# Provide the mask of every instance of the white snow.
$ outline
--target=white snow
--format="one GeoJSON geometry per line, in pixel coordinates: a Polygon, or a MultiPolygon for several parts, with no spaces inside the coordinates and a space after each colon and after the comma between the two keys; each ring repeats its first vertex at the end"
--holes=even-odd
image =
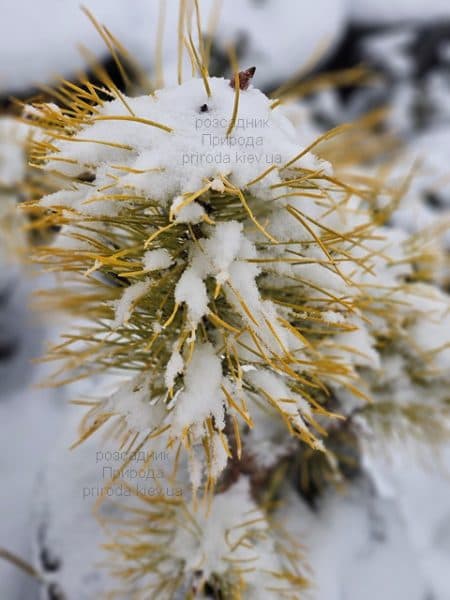
{"type": "MultiPolygon", "coordinates": [[[[27,379],[25,386],[20,386],[6,394],[0,395],[0,415],[2,431],[0,438],[0,468],[3,480],[0,507],[2,518],[0,522],[0,546],[30,562],[32,539],[34,534],[32,520],[33,503],[35,499],[36,481],[41,473],[47,454],[53,446],[65,411],[66,393],[61,391],[37,390],[31,392],[28,387],[30,383],[27,379]]],[[[39,584],[6,561],[0,560],[0,595],[4,598],[33,598],[39,584]]],[[[29,369],[28,361],[21,365],[22,378],[24,369],[29,369]]],[[[33,383],[37,383],[38,377],[33,371],[33,383]]]]}
{"type": "Polygon", "coordinates": [[[205,251],[211,262],[213,270],[217,282],[222,285],[230,278],[229,269],[232,264],[237,258],[241,249],[243,239],[242,232],[242,224],[234,221],[230,222],[218,223],[214,228],[213,235],[206,240],[204,244],[205,251]]]}
{"type": "MultiPolygon", "coordinates": [[[[87,600],[109,592],[116,584],[105,565],[107,556],[101,545],[107,540],[105,529],[97,518],[94,509],[102,494],[108,499],[121,504],[130,500],[131,493],[124,483],[132,487],[137,485],[150,494],[163,485],[164,477],[171,470],[170,455],[162,454],[160,459],[143,469],[144,463],[139,456],[134,457],[125,451],[119,452],[116,444],[107,442],[98,432],[73,451],[68,448],[77,437],[77,427],[79,419],[79,408],[66,412],[47,456],[40,456],[43,472],[36,483],[33,498],[32,523],[27,536],[33,547],[33,562],[47,584],[55,584],[67,600],[87,600]],[[58,568],[54,570],[45,569],[42,560],[43,549],[51,557],[58,560],[58,568]],[[116,485],[108,487],[112,478],[124,464],[124,456],[132,459],[116,485]]],[[[113,506],[107,506],[101,515],[115,517],[122,513],[113,506]]],[[[92,381],[85,389],[85,393],[92,395],[94,385],[92,381]]],[[[148,453],[160,451],[155,441],[148,453]]],[[[49,594],[42,585],[40,597],[44,598],[49,594]]],[[[107,381],[103,380],[100,385],[104,386],[107,381]]]]}
{"type": "Polygon", "coordinates": [[[254,459],[259,468],[268,468],[276,465],[281,458],[289,454],[295,446],[296,442],[293,438],[287,437],[285,424],[281,416],[273,407],[259,404],[255,400],[249,408],[252,420],[253,426],[244,436],[244,443],[246,452],[254,459]]]}
{"type": "Polygon", "coordinates": [[[188,308],[188,317],[194,329],[196,327],[203,316],[207,314],[209,298],[208,297],[206,287],[202,279],[193,267],[188,267],[183,273],[178,282],[175,289],[175,301],[180,304],[185,303],[188,308]]]}
{"type": "Polygon", "coordinates": [[[182,435],[185,429],[193,426],[194,437],[203,435],[203,423],[209,417],[213,417],[217,429],[221,431],[224,427],[224,396],[220,389],[222,381],[222,368],[220,359],[210,343],[201,343],[196,345],[190,361],[185,368],[184,381],[184,390],[176,397],[172,420],[172,428],[171,435],[178,437],[182,435]]]}
{"type": "MultiPolygon", "coordinates": [[[[3,297],[0,309],[0,340],[2,345],[12,344],[13,353],[10,358],[2,356],[0,360],[0,421],[1,425],[0,446],[0,471],[2,478],[2,488],[0,496],[0,546],[30,562],[32,539],[34,534],[31,515],[35,497],[36,481],[40,474],[47,455],[53,446],[66,410],[68,390],[54,389],[40,389],[36,386],[49,374],[42,366],[33,365],[31,361],[42,353],[44,344],[48,342],[51,336],[45,323],[35,315],[31,315],[28,309],[31,291],[37,286],[44,287],[46,282],[41,278],[32,280],[23,278],[10,284],[8,295],[3,297]]],[[[11,564],[2,559],[0,563],[0,598],[34,598],[38,586],[36,581],[24,574],[11,564]]]]}
{"type": "MultiPolygon", "coordinates": [[[[108,202],[108,196],[116,190],[131,188],[159,202],[172,205],[173,217],[190,204],[189,194],[205,187],[217,186],[217,180],[227,176],[231,184],[242,188],[271,166],[280,167],[299,154],[300,147],[295,129],[280,108],[270,109],[270,99],[254,87],[241,92],[236,124],[232,132],[226,135],[232,118],[235,93],[228,80],[213,77],[209,81],[212,95],[209,99],[201,79],[193,79],[179,86],[160,90],[155,95],[126,99],[132,111],[139,117],[162,125],[171,131],[153,125],[134,122],[119,99],[104,103],[94,121],[75,134],[74,140],[53,140],[59,151],[56,158],[65,158],[80,164],[65,163],[49,160],[46,166],[48,170],[57,170],[67,175],[78,175],[89,165],[96,168],[95,188],[81,184],[76,191],[46,197],[44,204],[62,205],[89,214],[112,214],[122,203],[108,202]],[[105,196],[99,189],[111,183],[111,176],[117,177],[117,183],[105,196]],[[112,165],[119,165],[139,171],[125,173],[112,165]],[[209,112],[200,113],[200,107],[207,102],[209,112]],[[127,145],[128,149],[107,145],[111,143],[127,145]],[[128,116],[131,121],[113,119],[128,116]],[[107,116],[114,120],[101,120],[107,116]]],[[[251,192],[263,198],[272,198],[282,193],[282,189],[270,189],[271,185],[281,182],[275,167],[263,180],[251,186],[251,192]]],[[[295,166],[319,169],[325,165],[310,153],[296,161],[295,166]]],[[[202,215],[201,211],[188,215],[196,222],[202,215]]],[[[183,214],[180,221],[189,220],[183,214]]]]}
{"type": "Polygon", "coordinates": [[[354,330],[340,333],[331,339],[331,346],[338,348],[339,356],[350,363],[360,366],[367,366],[373,369],[379,369],[380,365],[380,361],[378,353],[375,349],[375,341],[374,337],[361,319],[353,318],[349,318],[346,323],[355,326],[354,330]]]}
{"type": "MultiPolygon", "coordinates": [[[[158,426],[165,415],[165,408],[160,404],[151,404],[149,388],[151,383],[151,374],[145,372],[140,373],[129,379],[122,380],[112,393],[106,397],[102,405],[104,411],[124,418],[129,429],[134,432],[148,431],[158,426]]],[[[105,393],[104,389],[101,393],[105,393]]]]}
{"type": "Polygon", "coordinates": [[[423,366],[425,370],[431,369],[434,376],[438,376],[450,378],[450,342],[449,338],[450,324],[450,307],[448,307],[446,314],[433,320],[424,316],[418,319],[408,330],[414,345],[422,355],[423,366]]]}
{"type": "MultiPolygon", "coordinates": [[[[230,556],[230,550],[233,546],[233,541],[227,542],[227,532],[230,532],[235,543],[243,532],[237,527],[240,523],[244,523],[250,519],[262,517],[262,513],[251,499],[248,480],[242,477],[227,493],[215,495],[209,514],[205,514],[204,510],[198,511],[197,517],[199,521],[201,536],[197,541],[188,528],[179,528],[173,546],[179,558],[186,562],[186,570],[194,570],[201,565],[206,577],[210,577],[212,573],[222,573],[227,570],[227,562],[226,557],[230,556]]],[[[247,549],[241,546],[236,553],[236,558],[247,559],[253,555],[252,549],[247,549]]],[[[260,529],[264,528],[264,523],[256,524],[255,529],[260,529]]]]}
{"type": "Polygon", "coordinates": [[[176,376],[183,373],[184,367],[184,361],[176,345],[167,364],[164,377],[165,383],[168,390],[172,390],[176,376]]]}
{"type": "Polygon", "coordinates": [[[297,394],[292,392],[281,377],[267,370],[259,369],[248,373],[246,377],[259,393],[267,393],[274,401],[275,407],[287,415],[293,425],[301,429],[305,429],[305,424],[300,414],[308,416],[312,413],[309,405],[306,400],[297,394]]]}
{"type": "Polygon", "coordinates": [[[116,329],[128,322],[135,307],[135,304],[149,291],[151,284],[151,280],[146,281],[141,281],[127,287],[119,300],[113,302],[115,310],[115,317],[111,325],[112,329],[116,329]]]}
{"type": "MultiPolygon", "coordinates": [[[[188,223],[195,224],[199,223],[203,221],[206,213],[203,207],[199,203],[193,202],[187,205],[180,208],[176,213],[175,221],[179,223],[188,223]]],[[[171,208],[174,210],[180,205],[175,201],[174,201],[171,208]]],[[[176,197],[179,198],[183,197],[176,197]]]]}
{"type": "MultiPolygon", "coordinates": [[[[172,555],[175,560],[183,560],[186,573],[200,571],[202,579],[207,580],[213,574],[225,575],[235,566],[239,564],[252,565],[241,574],[246,585],[245,598],[263,598],[269,600],[276,600],[280,596],[274,589],[281,584],[276,572],[284,572],[293,566],[283,556],[274,552],[277,545],[276,534],[271,528],[263,513],[251,498],[249,482],[245,477],[241,477],[234,485],[223,493],[215,495],[207,514],[202,508],[194,514],[198,526],[196,535],[191,527],[179,526],[171,547],[172,555]]],[[[286,589],[288,584],[283,582],[286,589]]]]}
{"type": "Polygon", "coordinates": [[[162,248],[161,249],[151,250],[144,254],[144,264],[145,270],[149,272],[152,271],[166,269],[170,267],[173,263],[173,260],[169,252],[166,249],[162,248]]]}

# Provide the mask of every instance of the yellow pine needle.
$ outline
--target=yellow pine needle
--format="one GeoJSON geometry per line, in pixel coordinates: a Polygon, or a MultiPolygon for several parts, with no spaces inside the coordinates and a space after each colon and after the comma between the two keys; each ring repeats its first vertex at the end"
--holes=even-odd
{"type": "Polygon", "coordinates": [[[177,303],[175,303],[173,310],[171,314],[167,320],[163,325],[163,329],[165,329],[170,326],[175,318],[179,308],[179,304],[177,303]]]}
{"type": "Polygon", "coordinates": [[[113,413],[107,413],[98,417],[92,425],[82,434],[80,436],[77,441],[72,444],[69,448],[71,451],[79,446],[94,433],[103,425],[107,422],[112,415],[113,417],[113,413]]]}
{"type": "Polygon", "coordinates": [[[191,35],[189,34],[189,45],[196,65],[202,78],[207,96],[210,98],[212,94],[211,95],[211,91],[208,79],[209,75],[207,72],[205,67],[200,60],[197,52],[193,43],[191,35]]]}
{"type": "Polygon", "coordinates": [[[230,448],[228,443],[227,438],[223,432],[219,431],[218,433],[220,437],[221,442],[226,453],[228,457],[232,459],[233,458],[233,454],[230,448]]]}
{"type": "Polygon", "coordinates": [[[94,73],[98,78],[105,85],[107,90],[122,103],[128,112],[133,116],[135,116],[133,111],[126,100],[124,96],[112,80],[105,69],[99,64],[95,56],[86,48],[82,45],[79,45],[80,52],[87,61],[94,73]]]}
{"type": "Polygon", "coordinates": [[[125,121],[143,124],[158,128],[165,131],[170,133],[173,132],[173,128],[163,124],[148,119],[135,116],[114,116],[100,115],[98,116],[94,116],[92,120],[95,121],[125,121]]]}
{"type": "Polygon", "coordinates": [[[231,289],[241,305],[244,311],[248,317],[253,323],[256,327],[259,327],[259,324],[248,307],[245,301],[240,293],[236,288],[234,288],[230,282],[227,282],[227,284],[231,289]]]}
{"type": "Polygon", "coordinates": [[[226,388],[226,387],[222,385],[221,388],[223,392],[230,407],[234,409],[251,429],[253,426],[253,422],[249,414],[240,407],[238,405],[233,398],[230,393],[226,388]]]}
{"type": "Polygon", "coordinates": [[[242,331],[232,326],[226,322],[213,312],[209,311],[208,315],[207,313],[207,318],[215,325],[219,327],[223,328],[231,332],[239,335],[242,331]]]}
{"type": "Polygon", "coordinates": [[[93,15],[86,7],[82,5],[81,9],[91,22],[98,33],[101,37],[112,56],[115,63],[119,71],[121,77],[126,86],[130,86],[131,83],[119,58],[115,48],[105,31],[103,26],[99,24],[95,17],[93,15]]]}
{"type": "Polygon", "coordinates": [[[0,558],[8,562],[28,575],[34,578],[41,583],[44,584],[45,580],[41,573],[37,570],[31,565],[27,562],[15,554],[4,548],[0,546],[0,558]]]}
{"type": "Polygon", "coordinates": [[[194,54],[193,55],[192,49],[186,37],[184,37],[183,42],[186,49],[187,50],[191,65],[191,71],[192,77],[195,77],[197,72],[197,65],[194,54]]]}
{"type": "Polygon", "coordinates": [[[233,426],[234,438],[236,445],[236,455],[238,460],[241,460],[242,454],[242,443],[241,439],[239,426],[238,421],[235,414],[231,416],[233,426]]]}
{"type": "Polygon", "coordinates": [[[235,49],[232,46],[229,50],[230,62],[234,76],[234,93],[235,91],[234,99],[232,115],[229,125],[226,132],[226,137],[230,136],[236,124],[238,115],[239,107],[240,88],[239,71],[239,67],[237,61],[235,49]]]}
{"type": "Polygon", "coordinates": [[[293,334],[302,344],[306,346],[311,350],[317,352],[314,348],[311,342],[296,328],[292,325],[285,319],[281,317],[277,317],[280,324],[293,334]]]}
{"type": "Polygon", "coordinates": [[[209,190],[211,186],[211,181],[204,186],[193,193],[187,194],[184,200],[174,208],[170,208],[169,220],[173,220],[180,211],[209,190]]]}
{"type": "Polygon", "coordinates": [[[246,183],[244,187],[249,187],[257,183],[258,183],[268,175],[274,170],[278,168],[277,166],[273,164],[265,170],[259,175],[255,178],[247,183],[246,183]]]}
{"type": "Polygon", "coordinates": [[[289,356],[289,352],[286,348],[279,336],[273,324],[268,319],[264,318],[264,321],[266,325],[274,337],[283,352],[286,356],[289,356]]]}
{"type": "Polygon", "coordinates": [[[344,132],[349,130],[352,126],[348,124],[344,124],[336,127],[330,130],[318,137],[315,141],[310,144],[289,161],[283,165],[280,169],[281,170],[287,169],[300,159],[307,154],[314,148],[321,143],[344,132]]]}
{"type": "Polygon", "coordinates": [[[130,194],[102,194],[104,195],[94,196],[87,199],[82,202],[83,205],[88,205],[97,202],[102,202],[109,201],[113,202],[118,201],[142,201],[146,199],[140,195],[130,194]]]}
{"type": "Polygon", "coordinates": [[[111,168],[116,170],[134,174],[142,174],[150,172],[164,172],[166,168],[159,167],[144,169],[138,169],[123,165],[111,165],[111,168]]]}
{"type": "Polygon", "coordinates": [[[51,137],[53,137],[60,140],[79,143],[92,143],[111,147],[118,148],[129,151],[133,150],[132,146],[109,141],[100,140],[87,138],[80,138],[63,135],[58,135],[56,134],[51,137]]]}
{"type": "Polygon", "coordinates": [[[199,47],[201,62],[201,66],[204,70],[207,75],[207,62],[205,52],[203,35],[201,22],[201,18],[198,0],[194,0],[194,4],[196,21],[197,32],[199,43],[199,47]]]}
{"type": "Polygon", "coordinates": [[[147,249],[151,244],[159,235],[168,231],[179,224],[175,223],[177,222],[172,222],[165,226],[160,228],[149,237],[146,241],[143,248],[147,249]]]}
{"type": "Polygon", "coordinates": [[[70,89],[74,95],[73,98],[84,98],[88,100],[88,104],[91,110],[95,110],[95,104],[100,106],[104,103],[94,89],[86,89],[70,81],[63,78],[59,78],[63,87],[70,89]]]}
{"type": "Polygon", "coordinates": [[[142,88],[151,93],[153,87],[146,70],[125,47],[112,33],[106,26],[103,26],[103,30],[111,42],[118,51],[126,60],[128,65],[133,69],[142,88]]]}
{"type": "Polygon", "coordinates": [[[232,185],[230,181],[226,177],[222,176],[223,181],[227,191],[232,194],[237,196],[240,200],[249,217],[259,231],[270,241],[277,244],[277,240],[269,234],[256,218],[248,204],[244,194],[238,187],[232,185]]]}
{"type": "Polygon", "coordinates": [[[182,72],[183,68],[183,57],[184,35],[185,22],[186,8],[186,0],[180,0],[179,5],[178,30],[177,62],[177,80],[179,85],[181,85],[183,80],[183,76],[182,72]]]}
{"type": "MultiPolygon", "coordinates": [[[[300,82],[290,88],[282,92],[282,96],[283,100],[292,97],[300,97],[308,94],[335,86],[360,85],[375,81],[375,77],[370,75],[364,67],[359,66],[348,69],[346,69],[335,72],[329,72],[314,76],[306,80],[300,82]]],[[[275,107],[280,100],[274,101],[275,107]]]]}
{"type": "Polygon", "coordinates": [[[158,90],[164,87],[163,51],[164,30],[165,24],[165,14],[166,4],[165,0],[159,0],[157,32],[155,50],[154,54],[155,60],[155,68],[156,76],[155,85],[158,90]]]}
{"type": "Polygon", "coordinates": [[[349,286],[351,283],[341,272],[335,262],[325,245],[318,235],[316,233],[313,228],[309,226],[305,219],[302,215],[301,211],[291,206],[287,206],[286,208],[288,212],[298,220],[313,238],[327,257],[331,264],[333,265],[336,272],[345,282],[349,286]]]}

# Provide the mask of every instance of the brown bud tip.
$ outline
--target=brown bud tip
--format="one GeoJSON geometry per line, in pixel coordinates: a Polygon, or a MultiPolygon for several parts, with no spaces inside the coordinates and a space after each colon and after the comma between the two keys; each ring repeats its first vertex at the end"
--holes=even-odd
{"type": "MultiPolygon", "coordinates": [[[[243,91],[248,89],[250,82],[254,75],[256,71],[256,67],[254,66],[243,71],[239,72],[238,76],[239,78],[239,88],[243,91]]],[[[233,77],[230,82],[230,86],[234,89],[235,87],[235,78],[233,77]]]]}

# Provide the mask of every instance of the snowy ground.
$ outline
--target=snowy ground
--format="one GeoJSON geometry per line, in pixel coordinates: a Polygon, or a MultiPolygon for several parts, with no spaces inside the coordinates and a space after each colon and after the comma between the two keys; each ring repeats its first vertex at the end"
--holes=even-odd
{"type": "MultiPolygon", "coordinates": [[[[30,360],[40,355],[46,330],[36,317],[31,316],[27,307],[29,300],[29,288],[22,284],[18,284],[0,311],[0,324],[2,336],[11,342],[12,355],[0,360],[0,420],[2,432],[0,438],[0,470],[2,477],[2,490],[0,496],[0,546],[26,559],[30,559],[30,534],[32,530],[31,515],[36,485],[44,465],[45,458],[54,443],[65,408],[66,400],[61,392],[34,388],[42,375],[42,370],[31,366],[30,360]]],[[[32,599],[36,584],[7,563],[0,560],[0,597],[10,600],[32,599]]]]}
{"type": "MultiPolygon", "coordinates": [[[[242,62],[260,65],[257,84],[262,86],[275,82],[283,82],[321,55],[325,56],[337,45],[347,22],[355,22],[369,25],[408,21],[433,21],[450,16],[450,7],[447,0],[432,0],[425,4],[420,0],[318,0],[306,6],[302,0],[284,1],[280,4],[277,0],[241,0],[237,16],[234,0],[225,0],[221,3],[210,0],[201,0],[200,5],[205,25],[216,22],[216,6],[222,3],[215,35],[221,55],[226,55],[226,49],[231,41],[241,48],[242,62]]],[[[97,58],[104,58],[108,54],[105,44],[81,10],[78,0],[42,0],[35,2],[18,0],[3,11],[0,23],[0,93],[27,91],[40,83],[49,83],[56,75],[71,76],[87,64],[77,48],[80,43],[91,50],[97,58]],[[20,43],[15,42],[20,31],[20,43]],[[31,52],[34,60],[29,60],[31,52]]],[[[92,0],[84,3],[101,23],[105,23],[115,36],[154,74],[155,64],[156,32],[161,22],[164,30],[163,56],[168,80],[175,80],[177,49],[177,18],[178,0],[166,0],[164,13],[161,17],[159,0],[115,0],[92,0]]]]}
{"type": "MultiPolygon", "coordinates": [[[[306,555],[314,574],[315,587],[310,596],[318,600],[446,600],[450,597],[450,581],[446,575],[450,557],[450,477],[444,466],[450,462],[450,446],[438,464],[420,461],[413,449],[396,449],[395,456],[385,451],[381,458],[379,451],[367,452],[366,462],[372,478],[360,480],[341,491],[328,494],[313,512],[293,491],[279,511],[280,518],[306,549],[306,555]]],[[[50,454],[45,476],[40,479],[33,512],[34,516],[32,530],[35,564],[43,570],[47,584],[63,591],[69,600],[90,600],[112,585],[98,565],[106,559],[97,546],[104,539],[102,531],[91,513],[99,489],[105,484],[104,467],[115,465],[97,457],[99,452],[106,453],[107,449],[100,439],[93,439],[74,452],[68,452],[67,447],[74,438],[76,415],[72,414],[68,418],[50,454]],[[47,566],[41,562],[45,552],[47,566]]]]}
{"type": "MultiPolygon", "coordinates": [[[[235,0],[226,0],[216,18],[216,7],[220,4],[212,0],[201,0],[200,5],[205,27],[216,22],[213,31],[219,54],[227,65],[227,49],[232,42],[238,49],[243,66],[258,65],[257,85],[262,86],[272,82],[283,82],[296,73],[318,54],[325,54],[333,48],[341,33],[345,18],[346,0],[317,0],[305,10],[301,0],[288,3],[288,10],[280,10],[277,0],[242,0],[239,4],[239,15],[235,15],[235,0]]],[[[106,46],[85,15],[81,12],[78,0],[43,0],[31,3],[27,0],[18,0],[2,16],[0,23],[0,93],[26,91],[38,84],[51,82],[56,75],[70,76],[87,65],[77,46],[81,43],[102,60],[108,53],[106,46]],[[15,44],[17,31],[20,31],[21,44],[15,44]],[[32,51],[33,61],[29,60],[32,51]]],[[[91,0],[85,4],[100,22],[105,24],[112,32],[151,74],[155,76],[155,53],[158,27],[162,23],[163,41],[162,53],[166,83],[175,83],[177,70],[178,18],[179,0],[168,0],[164,3],[165,9],[161,17],[159,0],[115,0],[91,0]]],[[[186,60],[185,73],[189,72],[190,66],[186,60]]],[[[157,86],[162,83],[156,74],[157,86]]]]}

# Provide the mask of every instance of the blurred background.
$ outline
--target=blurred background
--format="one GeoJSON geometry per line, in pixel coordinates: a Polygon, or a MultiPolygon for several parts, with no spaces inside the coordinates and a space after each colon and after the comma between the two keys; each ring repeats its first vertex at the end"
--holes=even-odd
{"type": "MultiPolygon", "coordinates": [[[[81,450],[75,459],[64,451],[74,439],[74,419],[67,401],[81,390],[38,388],[48,369],[34,362],[58,328],[48,316],[29,310],[31,291],[46,286],[46,277],[23,265],[23,260],[11,261],[11,248],[18,239],[9,240],[13,226],[8,208],[31,194],[38,183],[25,173],[26,157],[22,144],[27,132],[10,118],[20,113],[20,101],[33,97],[49,97],[48,90],[61,77],[75,81],[79,73],[90,68],[80,45],[86,47],[104,65],[117,85],[125,88],[112,56],[76,0],[0,0],[0,216],[7,224],[0,233],[0,545],[46,573],[52,573],[54,585],[44,585],[6,561],[0,561],[0,598],[7,600],[96,598],[102,576],[95,567],[97,557],[86,541],[99,535],[93,523],[84,523],[86,506],[80,498],[80,465],[91,450],[81,450]]],[[[444,222],[450,207],[450,0],[249,0],[203,0],[199,3],[212,38],[212,74],[228,74],[227,47],[234,44],[241,67],[258,66],[253,84],[268,93],[277,90],[302,109],[303,127],[317,133],[339,124],[353,120],[380,109],[379,133],[390,135],[401,150],[400,170],[404,175],[413,164],[417,167],[407,194],[393,217],[394,224],[412,233],[444,222]]],[[[316,598],[327,600],[450,600],[450,479],[450,450],[442,448],[438,468],[422,459],[414,469],[403,461],[415,450],[406,446],[394,461],[378,457],[370,466],[376,491],[332,498],[305,516],[305,543],[310,549],[317,582],[316,598]]],[[[178,0],[87,0],[86,5],[129,51],[130,66],[136,77],[126,86],[137,94],[148,82],[155,87],[176,83],[178,0]]],[[[445,269],[436,276],[438,285],[449,291],[449,276],[445,269]]],[[[450,235],[444,226],[439,242],[449,251],[450,235]]]]}

